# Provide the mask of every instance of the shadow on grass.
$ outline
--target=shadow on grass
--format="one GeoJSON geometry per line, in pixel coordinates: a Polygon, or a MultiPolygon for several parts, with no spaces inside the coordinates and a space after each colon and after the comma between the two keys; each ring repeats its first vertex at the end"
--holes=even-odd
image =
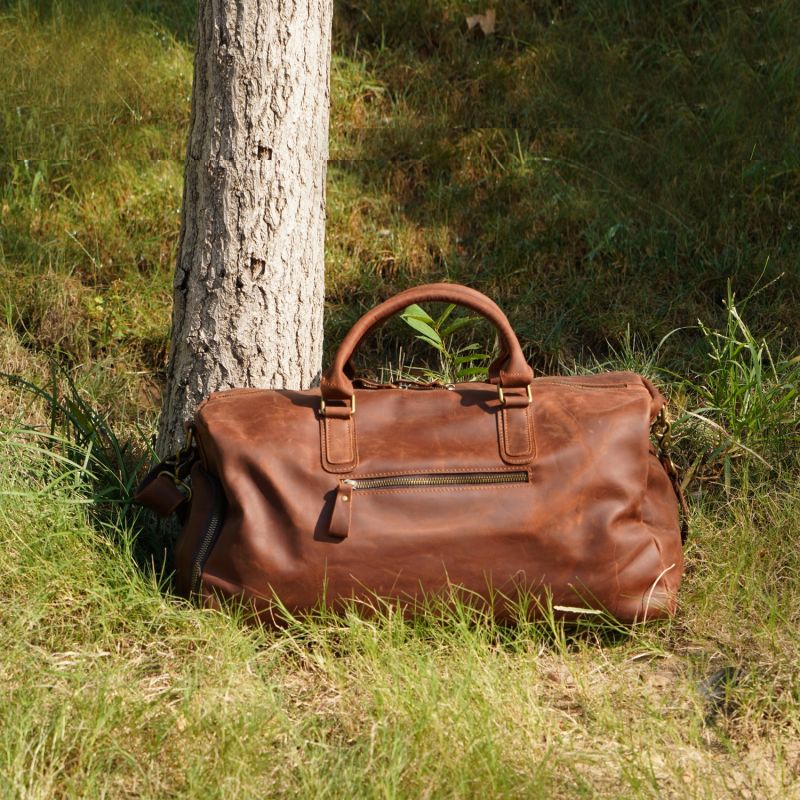
{"type": "MultiPolygon", "coordinates": [[[[680,0],[671,4],[510,0],[497,9],[497,27],[489,36],[466,28],[466,16],[486,9],[470,0],[339,0],[335,4],[328,226],[326,341],[335,344],[357,313],[405,286],[442,279],[464,282],[490,293],[506,309],[534,365],[549,371],[590,351],[602,358],[628,327],[659,341],[668,331],[721,320],[727,279],[741,295],[767,285],[751,304],[752,325],[759,332],[777,331],[790,348],[800,344],[798,317],[800,228],[795,219],[799,202],[796,85],[800,75],[800,50],[793,45],[799,17],[794,4],[773,0],[748,8],[727,9],[709,0],[680,0]]],[[[153,23],[190,43],[196,14],[195,0],[41,0],[24,5],[42,18],[59,13],[80,20],[101,12],[133,14],[135,26],[153,23]]],[[[167,191],[120,238],[120,245],[174,232],[176,216],[156,217],[174,196],[167,191]]],[[[687,372],[703,345],[695,328],[671,337],[666,355],[676,372],[687,372]]],[[[148,136],[188,124],[158,104],[148,136]]],[[[185,79],[147,83],[148,98],[161,90],[186,103],[185,79]]],[[[169,145],[176,160],[182,158],[184,133],[157,138],[160,158],[169,145]]],[[[154,243],[143,262],[172,270],[154,243]]],[[[113,145],[116,125],[108,124],[100,139],[113,145]]],[[[98,239],[109,238],[116,229],[110,222],[98,239]]],[[[381,339],[381,346],[396,347],[395,335],[381,339]]],[[[17,238],[27,241],[34,217],[17,238]]]]}
{"type": "MultiPolygon", "coordinates": [[[[496,31],[488,37],[466,29],[465,15],[480,10],[475,4],[440,0],[342,0],[336,7],[331,192],[338,207],[332,208],[332,300],[362,299],[363,305],[406,285],[445,277],[486,289],[507,309],[535,364],[550,365],[588,349],[601,356],[629,325],[658,339],[671,330],[721,318],[727,279],[746,292],[786,272],[749,309],[759,330],[782,330],[790,346],[798,343],[797,307],[800,273],[793,267],[800,229],[790,221],[798,204],[796,112],[792,105],[800,58],[790,44],[798,17],[789,4],[777,2],[724,14],[711,2],[681,2],[668,5],[512,1],[498,10],[496,31]]],[[[685,370],[702,344],[696,330],[672,338],[670,355],[676,368],[685,370]]]]}

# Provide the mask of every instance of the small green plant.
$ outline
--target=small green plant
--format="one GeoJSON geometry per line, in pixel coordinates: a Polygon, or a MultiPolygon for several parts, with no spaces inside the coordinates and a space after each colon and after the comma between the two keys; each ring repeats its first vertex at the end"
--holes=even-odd
{"type": "Polygon", "coordinates": [[[56,472],[68,471],[77,474],[89,497],[98,508],[122,508],[123,512],[130,505],[133,491],[145,464],[151,459],[151,453],[146,447],[144,453],[139,453],[131,441],[120,441],[104,414],[85,400],[68,374],[54,365],[52,369],[51,385],[45,388],[16,375],[0,373],[0,377],[12,385],[46,403],[49,411],[49,423],[47,431],[32,426],[17,432],[22,440],[41,450],[42,455],[49,453],[54,459],[56,472]]]}
{"type": "Polygon", "coordinates": [[[439,355],[439,369],[423,368],[405,368],[410,377],[421,377],[425,380],[435,380],[447,383],[485,380],[492,355],[480,351],[480,345],[476,343],[455,346],[453,339],[455,333],[481,320],[481,317],[460,317],[449,319],[456,306],[450,303],[439,316],[435,319],[418,305],[414,304],[407,307],[399,317],[417,333],[416,339],[434,348],[439,355]]]}
{"type": "Polygon", "coordinates": [[[746,482],[748,465],[754,461],[770,468],[787,455],[793,453],[800,438],[800,356],[775,356],[765,337],[756,337],[743,319],[742,310],[749,298],[745,298],[738,306],[729,282],[725,301],[726,315],[724,328],[716,331],[700,321],[699,326],[708,347],[710,369],[690,385],[700,399],[701,406],[694,410],[686,411],[677,422],[702,426],[710,446],[697,456],[689,471],[688,478],[702,469],[721,470],[725,486],[730,489],[735,461],[742,461],[740,474],[746,482]]]}

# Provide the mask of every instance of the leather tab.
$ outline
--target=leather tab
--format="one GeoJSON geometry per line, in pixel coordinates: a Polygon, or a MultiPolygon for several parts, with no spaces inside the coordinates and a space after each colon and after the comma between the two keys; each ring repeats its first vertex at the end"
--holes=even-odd
{"type": "Polygon", "coordinates": [[[327,472],[336,473],[342,473],[349,472],[354,469],[358,461],[355,421],[354,415],[347,414],[343,416],[339,416],[334,414],[321,415],[320,428],[322,466],[327,472]]]}
{"type": "Polygon", "coordinates": [[[643,384],[651,396],[651,403],[650,422],[654,422],[660,412],[666,406],[667,401],[663,394],[658,389],[649,379],[643,376],[639,376],[643,384]]]}
{"type": "Polygon", "coordinates": [[[135,502],[145,506],[156,512],[159,516],[166,517],[175,512],[188,499],[188,495],[166,474],[162,470],[164,466],[160,464],[147,475],[138,488],[134,498],[135,502]]]}
{"type": "Polygon", "coordinates": [[[506,395],[506,403],[500,410],[498,414],[498,430],[501,456],[504,462],[513,465],[524,465],[533,460],[535,453],[535,443],[532,406],[528,401],[527,397],[522,396],[525,405],[521,405],[516,402],[519,396],[513,395],[506,395]]]}
{"type": "Polygon", "coordinates": [[[353,494],[353,487],[345,481],[341,481],[336,495],[329,528],[328,533],[331,537],[344,538],[348,536],[351,522],[353,494]]]}

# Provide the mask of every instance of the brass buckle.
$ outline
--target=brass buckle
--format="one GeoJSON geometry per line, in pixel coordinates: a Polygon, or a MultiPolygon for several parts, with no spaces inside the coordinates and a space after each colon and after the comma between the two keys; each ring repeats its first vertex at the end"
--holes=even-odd
{"type": "MultiPolygon", "coordinates": [[[[506,401],[504,391],[502,386],[498,384],[498,398],[501,405],[505,405],[506,401]]],[[[526,392],[529,406],[532,403],[532,392],[530,384],[526,385],[526,392]]]]}
{"type": "Polygon", "coordinates": [[[192,496],[192,490],[191,485],[184,480],[190,472],[185,468],[191,465],[191,461],[186,461],[193,447],[193,440],[194,430],[190,427],[187,432],[185,443],[175,454],[171,459],[167,459],[164,463],[166,468],[161,470],[156,477],[160,477],[164,475],[171,479],[176,486],[184,493],[187,501],[191,500],[192,496]]]}
{"type": "MultiPolygon", "coordinates": [[[[350,396],[350,410],[349,415],[352,416],[355,414],[356,408],[356,401],[355,394],[350,396]]],[[[327,415],[326,410],[326,402],[324,398],[320,398],[320,413],[323,417],[327,415]]]]}
{"type": "Polygon", "coordinates": [[[167,469],[165,469],[160,471],[156,477],[160,477],[164,475],[171,479],[174,484],[181,490],[185,497],[185,501],[190,501],[192,498],[192,489],[190,485],[183,480],[175,473],[167,469]]]}
{"type": "Polygon", "coordinates": [[[656,439],[659,450],[664,454],[668,453],[671,442],[671,424],[668,417],[665,404],[660,410],[658,415],[651,428],[652,432],[656,439]]]}

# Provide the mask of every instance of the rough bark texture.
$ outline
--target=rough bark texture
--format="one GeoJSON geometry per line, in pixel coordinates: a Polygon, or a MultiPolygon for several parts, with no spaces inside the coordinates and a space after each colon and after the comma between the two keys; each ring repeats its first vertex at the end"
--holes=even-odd
{"type": "Polygon", "coordinates": [[[191,125],[186,163],[181,235],[175,280],[172,337],[166,393],[157,449],[163,456],[183,440],[183,422],[191,417],[198,403],[211,391],[242,386],[305,388],[318,378],[321,363],[324,286],[324,193],[328,147],[331,0],[200,0],[191,125]]]}

